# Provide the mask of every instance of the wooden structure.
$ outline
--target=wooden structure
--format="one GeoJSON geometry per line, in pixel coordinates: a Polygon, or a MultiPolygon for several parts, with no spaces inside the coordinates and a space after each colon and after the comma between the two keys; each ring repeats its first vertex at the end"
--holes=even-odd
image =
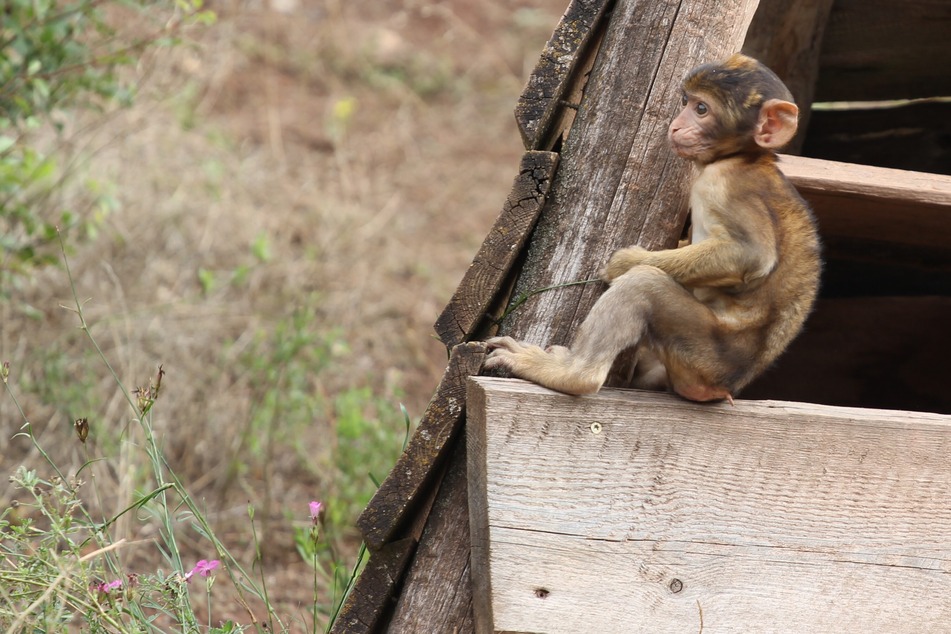
{"type": "Polygon", "coordinates": [[[572,398],[519,381],[480,377],[470,382],[468,432],[475,623],[479,632],[651,632],[851,632],[891,634],[943,631],[951,614],[951,460],[951,416],[767,401],[711,405],[688,404],[658,393],[608,389],[591,398],[572,398]]]}
{"type": "MultiPolygon", "coordinates": [[[[919,631],[948,616],[949,470],[943,464],[951,431],[947,417],[737,400],[736,409],[693,405],[669,395],[608,390],[596,397],[572,400],[515,380],[480,379],[467,389],[468,378],[479,374],[486,336],[498,331],[542,344],[566,343],[604,287],[599,284],[566,285],[592,276],[615,248],[634,243],[654,249],[675,245],[685,223],[687,166],[667,150],[665,132],[686,70],[741,49],[764,60],[788,82],[803,110],[844,84],[855,90],[835,99],[920,98],[924,85],[947,89],[946,62],[914,66],[914,59],[951,60],[951,8],[910,0],[899,11],[883,0],[571,0],[515,110],[527,151],[501,214],[435,328],[451,354],[446,374],[406,450],[358,522],[372,555],[333,632],[644,631],[723,631],[726,618],[748,631],[801,631],[904,631],[880,610],[900,602],[914,606],[919,631]],[[564,601],[610,598],[621,591],[628,621],[603,607],[602,621],[562,622],[564,601]],[[558,483],[551,504],[570,493],[570,514],[542,508],[538,499],[491,497],[513,483],[558,483]],[[604,587],[589,571],[612,552],[631,565],[630,587],[604,587]],[[870,31],[888,24],[883,51],[913,39],[913,54],[873,55],[875,43],[848,30],[852,19],[870,31]],[[621,493],[602,488],[618,478],[591,468],[619,468],[631,482],[621,493]],[[513,552],[493,537],[525,520],[513,552]],[[842,616],[850,608],[867,621],[822,621],[822,613],[842,616]],[[861,602],[845,607],[851,582],[868,593],[861,602]],[[543,410],[542,430],[513,414],[543,410]],[[818,579],[828,591],[823,605],[808,585],[818,579]],[[536,540],[542,533],[564,537],[566,547],[536,540]],[[569,575],[596,583],[596,590],[568,584],[569,575]],[[605,517],[590,534],[578,518],[605,517]],[[889,93],[882,75],[900,78],[898,93],[889,93]],[[561,558],[539,555],[535,548],[560,548],[561,558]],[[512,301],[532,296],[498,323],[512,301]],[[468,405],[470,456],[463,440],[468,405]],[[845,587],[832,583],[846,566],[845,587]]],[[[781,166],[814,207],[827,250],[822,297],[805,333],[774,370],[745,390],[742,396],[950,413],[951,299],[951,177],[789,156],[781,166]]],[[[812,133],[829,111],[817,109],[799,145],[806,154],[842,140],[816,140],[812,133]]],[[[864,140],[864,111],[848,130],[864,140]]],[[[623,387],[623,359],[611,379],[623,387]]],[[[926,164],[941,167],[945,154],[926,164]]]]}

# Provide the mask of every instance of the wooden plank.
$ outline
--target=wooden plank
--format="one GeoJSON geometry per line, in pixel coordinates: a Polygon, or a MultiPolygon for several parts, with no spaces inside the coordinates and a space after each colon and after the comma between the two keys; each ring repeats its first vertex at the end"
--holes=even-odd
{"type": "Polygon", "coordinates": [[[434,327],[442,342],[451,347],[468,339],[479,325],[518,257],[545,203],[558,162],[558,153],[529,150],[523,156],[518,174],[501,212],[449,303],[438,318],[434,327]]]}
{"type": "Polygon", "coordinates": [[[405,586],[387,631],[396,634],[411,633],[427,633],[468,634],[473,632],[472,603],[469,558],[469,520],[468,516],[465,443],[460,441],[454,451],[411,568],[407,574],[405,586]]]}
{"type": "MultiPolygon", "coordinates": [[[[671,0],[617,0],[576,117],[564,146],[549,201],[536,227],[514,295],[594,277],[614,249],[636,243],[649,248],[672,247],[680,236],[686,214],[686,189],[689,165],[669,151],[666,130],[678,104],[682,77],[699,63],[721,59],[740,48],[757,2],[753,0],[703,0],[687,3],[671,0]]],[[[563,288],[539,295],[508,317],[501,332],[542,345],[566,343],[602,290],[601,284],[563,288]]]]}
{"type": "Polygon", "coordinates": [[[896,634],[945,631],[951,610],[951,417],[909,412],[856,409],[770,401],[704,405],[687,402],[668,394],[608,389],[592,397],[568,397],[521,381],[481,377],[470,380],[468,422],[473,586],[483,589],[485,574],[491,579],[490,611],[484,609],[485,598],[474,597],[478,632],[752,632],[896,634]]]}
{"type": "Polygon", "coordinates": [[[781,169],[813,207],[823,236],[838,236],[946,249],[951,245],[951,176],[922,173],[783,155],[780,162],[781,169]]]}
{"type": "Polygon", "coordinates": [[[451,446],[451,442],[462,427],[464,416],[466,380],[468,376],[478,374],[485,354],[485,346],[481,343],[467,343],[453,347],[447,369],[418,427],[403,453],[356,523],[370,550],[381,550],[408,518],[426,496],[427,488],[433,481],[436,468],[451,446]]]}
{"type": "Polygon", "coordinates": [[[824,38],[816,96],[818,101],[850,101],[902,99],[951,95],[951,36],[951,3],[939,0],[836,0],[824,38]]]}
{"type": "Polygon", "coordinates": [[[819,59],[825,29],[834,0],[761,0],[750,26],[742,51],[764,63],[780,77],[791,91],[800,110],[799,131],[785,151],[795,154],[799,153],[808,127],[819,67],[819,59]]]}
{"type": "Polygon", "coordinates": [[[570,106],[563,103],[573,83],[578,83],[578,72],[583,66],[589,44],[605,11],[611,0],[572,0],[542,52],[536,67],[530,76],[516,106],[515,116],[526,149],[551,149],[545,140],[556,116],[563,109],[570,106]]]}
{"type": "Polygon", "coordinates": [[[331,630],[331,634],[367,634],[379,631],[385,615],[395,605],[394,590],[402,578],[407,565],[415,549],[416,541],[412,538],[406,538],[387,545],[373,554],[358,578],[340,613],[331,630]]]}

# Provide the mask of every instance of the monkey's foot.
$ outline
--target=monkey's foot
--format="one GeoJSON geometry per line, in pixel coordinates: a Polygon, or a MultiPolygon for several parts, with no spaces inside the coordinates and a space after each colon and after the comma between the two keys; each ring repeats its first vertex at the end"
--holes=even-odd
{"type": "Polygon", "coordinates": [[[544,350],[538,346],[517,341],[510,336],[492,338],[486,341],[489,352],[484,363],[484,368],[492,370],[499,369],[507,370],[515,376],[522,378],[530,378],[525,376],[526,366],[533,359],[537,360],[547,356],[544,350]]]}
{"type": "Polygon", "coordinates": [[[513,376],[534,382],[548,388],[575,395],[595,393],[600,389],[609,368],[589,368],[575,362],[569,349],[562,346],[553,346],[547,351],[536,345],[520,342],[510,337],[495,337],[486,342],[490,351],[484,363],[485,369],[506,369],[513,376]]]}

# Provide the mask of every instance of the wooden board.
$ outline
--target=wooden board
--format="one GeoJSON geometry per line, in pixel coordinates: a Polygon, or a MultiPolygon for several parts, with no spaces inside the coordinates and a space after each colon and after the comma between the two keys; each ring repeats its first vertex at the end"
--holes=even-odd
{"type": "Polygon", "coordinates": [[[394,586],[398,584],[416,547],[416,540],[409,537],[389,544],[373,554],[358,578],[352,591],[347,598],[330,634],[367,634],[378,631],[386,614],[394,605],[394,586]]]}
{"type": "Polygon", "coordinates": [[[450,347],[466,341],[476,330],[493,300],[503,284],[529,236],[545,203],[558,162],[558,153],[529,150],[524,154],[510,193],[501,212],[450,301],[435,323],[434,327],[442,342],[450,347]]]}
{"type": "Polygon", "coordinates": [[[951,174],[951,145],[947,141],[951,136],[951,100],[898,103],[891,107],[859,107],[819,109],[812,112],[804,145],[801,152],[792,153],[838,161],[941,174],[951,174]]]}
{"type": "Polygon", "coordinates": [[[410,519],[413,511],[420,512],[419,505],[428,495],[427,486],[432,484],[436,474],[436,468],[451,448],[451,442],[461,428],[464,419],[466,378],[479,372],[485,352],[485,345],[481,343],[466,343],[453,348],[448,367],[419,425],[403,453],[356,523],[369,548],[374,551],[382,549],[402,525],[410,519]]]}
{"type": "Polygon", "coordinates": [[[424,633],[468,634],[473,632],[472,598],[470,582],[469,549],[469,521],[468,516],[465,443],[460,439],[450,459],[446,476],[440,486],[438,495],[412,565],[407,575],[405,585],[387,630],[391,634],[424,633]]]}
{"type": "Polygon", "coordinates": [[[812,104],[819,67],[819,59],[823,37],[834,0],[761,0],[749,28],[742,52],[758,59],[774,71],[786,84],[800,109],[799,130],[786,151],[799,155],[809,124],[812,104]]]}
{"type": "Polygon", "coordinates": [[[591,397],[569,397],[517,380],[475,378],[469,381],[467,428],[475,618],[478,632],[584,632],[719,633],[748,632],[894,634],[946,631],[951,614],[951,416],[828,407],[794,403],[738,400],[736,404],[696,405],[662,393],[608,390],[591,397]]]}
{"type": "MultiPolygon", "coordinates": [[[[803,331],[774,365],[741,392],[743,398],[770,398],[840,405],[923,411],[951,414],[951,370],[948,363],[951,351],[951,274],[945,274],[946,283],[942,293],[922,296],[820,298],[803,331]]],[[[884,286],[887,281],[881,277],[866,283],[865,287],[884,286]]],[[[840,268],[840,262],[827,263],[826,278],[830,268],[840,268]]],[[[825,279],[824,287],[845,282],[825,279]]],[[[861,284],[854,283],[857,292],[864,290],[861,284]]],[[[882,271],[863,264],[877,273],[882,271]]]]}
{"type": "Polygon", "coordinates": [[[578,72],[584,72],[584,61],[593,36],[610,0],[572,0],[541,54],[535,69],[530,76],[515,108],[515,117],[526,149],[550,149],[547,139],[551,137],[549,131],[561,110],[572,105],[563,103],[564,98],[571,92],[573,83],[579,83],[578,72]]]}
{"type": "Polygon", "coordinates": [[[783,155],[780,162],[781,169],[814,208],[823,236],[842,236],[867,240],[947,249],[951,243],[951,176],[922,173],[783,155]]]}

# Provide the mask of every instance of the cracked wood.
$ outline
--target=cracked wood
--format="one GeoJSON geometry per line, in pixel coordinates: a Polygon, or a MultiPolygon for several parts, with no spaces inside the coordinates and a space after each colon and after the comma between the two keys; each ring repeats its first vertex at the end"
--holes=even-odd
{"type": "Polygon", "coordinates": [[[463,425],[465,406],[465,388],[467,377],[479,373],[485,353],[485,345],[481,343],[467,343],[453,347],[447,369],[418,427],[397,462],[356,522],[370,550],[381,550],[407,522],[414,520],[420,524],[428,510],[420,508],[435,480],[439,466],[451,448],[453,440],[463,425]]]}
{"type": "Polygon", "coordinates": [[[575,90],[580,96],[580,89],[586,78],[577,76],[587,73],[588,48],[597,48],[597,43],[592,40],[611,0],[572,0],[541,54],[539,60],[524,89],[515,108],[515,116],[526,149],[548,149],[553,136],[550,132],[561,111],[574,105],[563,103],[575,90]]]}

